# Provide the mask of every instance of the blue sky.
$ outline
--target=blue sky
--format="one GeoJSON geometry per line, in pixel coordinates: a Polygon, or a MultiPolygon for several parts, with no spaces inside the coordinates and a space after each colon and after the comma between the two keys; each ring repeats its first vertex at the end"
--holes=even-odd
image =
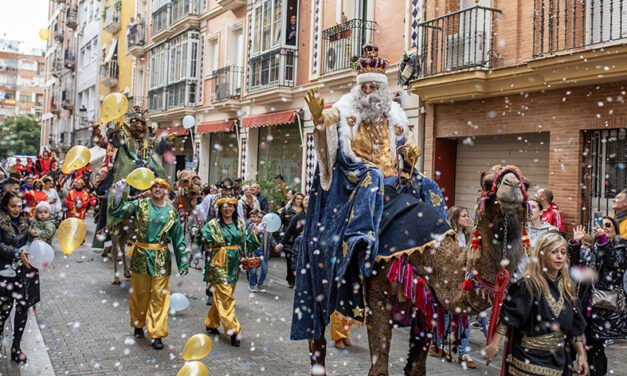
{"type": "Polygon", "coordinates": [[[41,48],[45,48],[45,42],[41,41],[38,35],[39,29],[47,27],[48,17],[48,0],[0,0],[0,38],[23,41],[30,45],[41,48]]]}

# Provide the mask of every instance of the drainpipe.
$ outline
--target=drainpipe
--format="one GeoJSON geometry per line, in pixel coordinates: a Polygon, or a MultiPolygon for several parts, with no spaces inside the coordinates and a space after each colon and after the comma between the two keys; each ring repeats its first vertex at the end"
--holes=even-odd
{"type": "Polygon", "coordinates": [[[423,107],[421,98],[419,96],[419,105],[418,109],[419,113],[419,121],[418,125],[420,132],[421,137],[420,140],[420,150],[422,151],[422,155],[420,159],[419,166],[419,171],[424,174],[424,167],[426,136],[426,107],[423,107]]]}

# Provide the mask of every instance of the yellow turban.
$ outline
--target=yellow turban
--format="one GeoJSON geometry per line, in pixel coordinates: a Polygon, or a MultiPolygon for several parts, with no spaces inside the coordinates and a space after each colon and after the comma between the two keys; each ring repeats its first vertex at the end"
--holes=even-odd
{"type": "Polygon", "coordinates": [[[235,205],[236,206],[238,202],[237,198],[231,197],[226,197],[218,200],[217,203],[218,207],[220,207],[225,204],[235,205]]]}
{"type": "Polygon", "coordinates": [[[171,190],[171,187],[169,183],[164,179],[160,178],[155,178],[153,184],[151,187],[151,188],[155,186],[156,185],[160,185],[164,187],[169,191],[171,190]]]}

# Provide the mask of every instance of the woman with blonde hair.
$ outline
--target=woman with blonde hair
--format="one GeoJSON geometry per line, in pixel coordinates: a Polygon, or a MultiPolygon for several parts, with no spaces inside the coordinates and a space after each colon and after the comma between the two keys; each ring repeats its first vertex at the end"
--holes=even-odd
{"type": "Polygon", "coordinates": [[[522,278],[510,286],[502,310],[494,337],[485,349],[485,357],[488,364],[497,355],[502,337],[507,337],[502,374],[509,375],[539,375],[556,376],[577,374],[584,376],[588,374],[588,365],[584,341],[585,320],[582,314],[574,285],[569,275],[567,242],[560,234],[548,233],[538,239],[522,278]],[[572,367],[573,358],[571,351],[571,343],[577,354],[577,368],[572,367]]]}

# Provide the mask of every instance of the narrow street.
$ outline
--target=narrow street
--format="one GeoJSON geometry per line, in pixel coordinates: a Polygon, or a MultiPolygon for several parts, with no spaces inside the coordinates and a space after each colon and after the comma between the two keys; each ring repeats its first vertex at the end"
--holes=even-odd
{"type": "MultiPolygon", "coordinates": [[[[129,323],[127,288],[128,280],[120,286],[111,285],[112,264],[84,245],[67,259],[58,252],[53,267],[41,273],[42,301],[37,309],[37,317],[55,374],[60,375],[174,375],[183,364],[181,353],[186,340],[192,335],[204,332],[203,318],[207,310],[201,272],[192,269],[186,277],[174,276],[171,282],[172,292],[181,292],[190,297],[191,307],[169,318],[169,336],[165,340],[166,348],[162,351],[154,351],[147,340],[134,341],[129,323]]],[[[289,289],[282,277],[285,269],[281,259],[272,259],[267,286],[268,294],[249,293],[243,272],[236,292],[237,314],[243,328],[242,347],[232,348],[226,336],[212,336],[214,343],[212,352],[204,361],[213,375],[247,375],[265,373],[272,375],[306,375],[308,371],[307,343],[302,341],[289,341],[289,333],[293,290],[289,289]]],[[[328,371],[330,375],[366,375],[370,361],[365,328],[354,328],[351,336],[354,346],[342,351],[336,350],[329,342],[328,371]]],[[[498,374],[494,368],[479,364],[479,369],[465,371],[455,363],[449,364],[430,357],[428,367],[429,375],[498,374]]],[[[408,344],[407,333],[398,329],[394,334],[390,359],[392,376],[402,374],[408,344]]],[[[473,350],[480,350],[480,331],[473,329],[473,350]]],[[[87,219],[89,232],[86,243],[90,243],[94,225],[87,219]]],[[[479,359],[479,351],[473,351],[473,358],[479,359]]],[[[28,371],[28,364],[22,371],[28,371]]]]}
{"type": "MultiPolygon", "coordinates": [[[[120,287],[112,285],[112,264],[84,245],[68,258],[57,252],[53,267],[41,273],[42,301],[37,307],[38,330],[34,320],[30,320],[24,338],[24,348],[29,356],[29,363],[19,368],[7,358],[10,343],[9,328],[4,338],[4,354],[0,363],[0,375],[127,375],[174,375],[183,364],[180,354],[188,338],[196,333],[204,333],[203,318],[207,311],[201,272],[192,269],[187,277],[173,276],[171,283],[172,292],[182,292],[189,297],[191,304],[187,310],[169,316],[169,336],[165,340],[166,348],[161,351],[152,350],[147,339],[136,341],[129,326],[128,299],[127,291],[129,283],[125,280],[120,287]]],[[[236,293],[237,314],[242,326],[242,347],[233,348],[225,335],[213,336],[213,351],[204,361],[212,375],[240,376],[257,374],[280,375],[308,375],[307,343],[300,341],[289,341],[289,334],[293,290],[289,289],[283,278],[284,262],[280,259],[271,259],[266,294],[248,292],[245,277],[242,272],[236,293]]],[[[370,365],[366,328],[353,328],[351,336],[353,346],[341,351],[334,348],[327,333],[330,348],[327,355],[328,375],[366,375],[370,365]]],[[[429,356],[427,370],[429,375],[499,375],[500,358],[489,367],[478,361],[476,370],[464,370],[455,362],[450,364],[429,356]]],[[[408,333],[403,330],[395,330],[390,357],[390,375],[401,375],[407,353],[408,333]]],[[[627,375],[619,355],[627,350],[627,341],[620,341],[608,347],[611,375],[627,375]]],[[[479,361],[484,339],[480,329],[473,329],[471,338],[472,358],[479,361]]],[[[94,224],[88,219],[88,244],[93,234],[94,224]]]]}

